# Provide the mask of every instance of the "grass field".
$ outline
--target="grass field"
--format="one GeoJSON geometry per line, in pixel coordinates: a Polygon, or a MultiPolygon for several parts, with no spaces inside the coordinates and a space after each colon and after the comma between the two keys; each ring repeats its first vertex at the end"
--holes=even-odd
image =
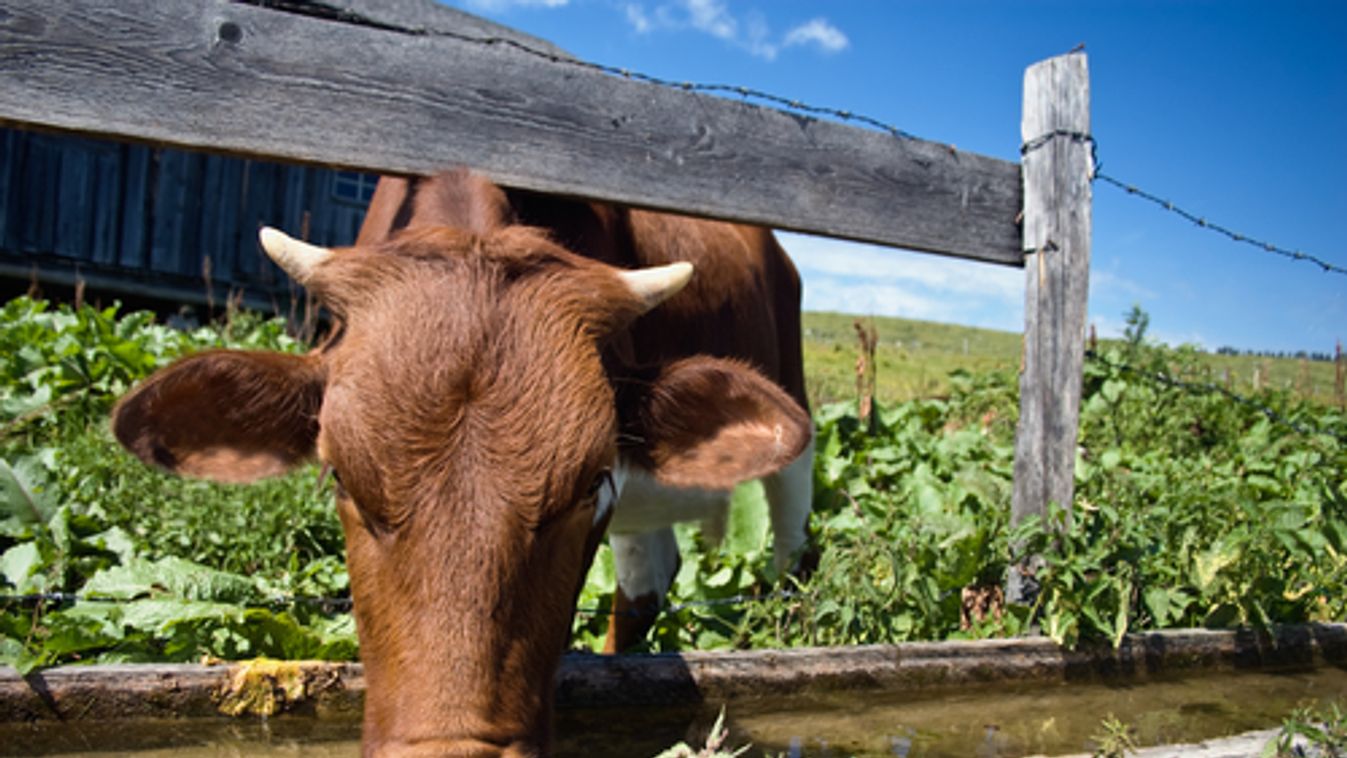
{"type": "Polygon", "coordinates": [[[959,368],[977,372],[988,370],[1018,370],[1021,336],[1014,333],[905,319],[878,317],[858,317],[844,314],[807,312],[802,317],[804,358],[809,396],[813,407],[856,397],[855,372],[860,345],[854,324],[873,325],[879,337],[876,352],[877,397],[883,402],[897,402],[915,398],[941,395],[948,391],[948,374],[959,368]]]}
{"type": "MultiPolygon", "coordinates": [[[[860,350],[855,323],[873,324],[879,337],[876,353],[878,399],[888,404],[917,398],[942,396],[949,391],[948,374],[958,368],[977,374],[989,370],[1019,371],[1022,345],[1019,333],[887,317],[859,317],[847,314],[807,312],[802,315],[804,357],[809,397],[813,407],[856,396],[855,368],[860,350]]],[[[1244,395],[1251,395],[1258,387],[1285,390],[1325,405],[1339,406],[1341,400],[1335,394],[1335,368],[1332,363],[1256,356],[1231,356],[1206,353],[1201,361],[1211,369],[1207,380],[1244,395]]]]}

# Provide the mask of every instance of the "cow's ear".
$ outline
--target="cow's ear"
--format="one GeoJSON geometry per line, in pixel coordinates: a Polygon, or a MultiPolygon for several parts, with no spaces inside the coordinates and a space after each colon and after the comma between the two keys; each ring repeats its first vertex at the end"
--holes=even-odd
{"type": "Polygon", "coordinates": [[[778,386],[743,364],[728,360],[699,357],[682,360],[662,368],[649,380],[632,383],[637,389],[618,392],[626,450],[662,484],[681,488],[728,489],[740,482],[770,474],[788,465],[804,451],[813,431],[808,413],[778,386]]]}
{"type": "Polygon", "coordinates": [[[323,391],[323,374],[316,358],[269,352],[247,352],[219,350],[187,357],[156,373],[119,401],[112,415],[112,430],[121,444],[145,462],[177,474],[228,482],[246,482],[283,473],[313,455],[323,391]]]}

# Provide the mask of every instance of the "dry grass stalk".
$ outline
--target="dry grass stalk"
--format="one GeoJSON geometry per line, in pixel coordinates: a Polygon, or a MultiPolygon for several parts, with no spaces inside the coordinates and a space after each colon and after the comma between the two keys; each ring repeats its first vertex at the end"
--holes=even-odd
{"type": "Polygon", "coordinates": [[[1335,396],[1340,410],[1347,410],[1347,361],[1344,356],[1340,339],[1336,344],[1335,369],[1335,396]]]}

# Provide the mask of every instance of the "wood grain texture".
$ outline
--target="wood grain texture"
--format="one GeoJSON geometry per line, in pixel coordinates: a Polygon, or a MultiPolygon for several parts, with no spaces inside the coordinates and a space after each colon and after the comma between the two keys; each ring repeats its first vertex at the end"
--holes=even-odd
{"type": "Polygon", "coordinates": [[[450,165],[471,165],[507,185],[760,224],[1013,265],[1023,261],[1017,218],[1021,207],[1019,165],[920,140],[910,140],[713,97],[645,84],[524,54],[505,45],[483,46],[433,34],[413,34],[216,0],[43,0],[0,0],[0,120],[191,148],[390,173],[425,174],[450,165]]]}
{"type": "Polygon", "coordinates": [[[376,24],[405,29],[418,33],[450,33],[508,40],[557,57],[571,58],[568,52],[545,40],[447,6],[437,0],[317,0],[312,4],[328,7],[338,12],[376,24]]]}
{"type": "MultiPolygon", "coordinates": [[[[1024,155],[1025,236],[1026,256],[1026,321],[1019,421],[1016,438],[1012,523],[1017,523],[1031,515],[1044,515],[1049,502],[1070,508],[1072,500],[1087,308],[1091,229],[1091,151],[1087,143],[1059,135],[1024,155]]],[[[1090,133],[1088,68],[1085,53],[1071,53],[1032,65],[1025,74],[1022,137],[1026,144],[1055,131],[1090,133]]],[[[1024,601],[1023,590],[1012,575],[1010,600],[1024,601]]]]}
{"type": "Polygon", "coordinates": [[[229,156],[211,155],[73,136],[0,128],[0,261],[7,277],[64,287],[82,275],[92,295],[147,296],[151,291],[171,301],[196,302],[204,295],[203,262],[209,255],[215,304],[223,303],[229,292],[242,289],[250,302],[270,310],[274,297],[285,303],[290,293],[285,281],[258,249],[256,230],[260,224],[299,224],[310,215],[310,239],[322,245],[350,245],[363,214],[363,206],[333,197],[333,171],[321,168],[253,162],[229,156]],[[250,176],[249,166],[266,166],[265,171],[250,176]],[[257,202],[247,194],[250,185],[257,202]]]}
{"type": "Polygon", "coordinates": [[[127,145],[124,150],[125,181],[120,191],[121,211],[121,232],[116,263],[121,267],[137,269],[145,266],[148,255],[149,240],[146,219],[152,215],[151,190],[155,158],[150,148],[143,145],[127,145]]]}

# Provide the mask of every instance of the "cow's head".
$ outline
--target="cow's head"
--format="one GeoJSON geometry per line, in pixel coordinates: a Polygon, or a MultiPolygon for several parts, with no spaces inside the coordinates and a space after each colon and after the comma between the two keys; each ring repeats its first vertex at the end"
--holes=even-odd
{"type": "Polygon", "coordinates": [[[261,233],[267,254],[329,307],[339,326],[324,348],[305,356],[216,350],[184,359],[153,376],[120,402],[113,417],[117,438],[143,460],[183,475],[238,482],[280,473],[315,455],[335,472],[367,688],[365,751],[449,755],[489,753],[529,754],[547,748],[554,672],[568,636],[574,601],[621,484],[623,466],[642,466],[658,481],[682,487],[721,488],[780,469],[799,454],[809,438],[809,419],[784,392],[739,363],[700,357],[638,370],[618,366],[606,348],[632,320],[678,291],[692,273],[687,263],[629,273],[571,254],[528,228],[508,227],[480,235],[441,227],[410,230],[378,245],[336,250],[313,247],[270,229],[261,233]]]}

